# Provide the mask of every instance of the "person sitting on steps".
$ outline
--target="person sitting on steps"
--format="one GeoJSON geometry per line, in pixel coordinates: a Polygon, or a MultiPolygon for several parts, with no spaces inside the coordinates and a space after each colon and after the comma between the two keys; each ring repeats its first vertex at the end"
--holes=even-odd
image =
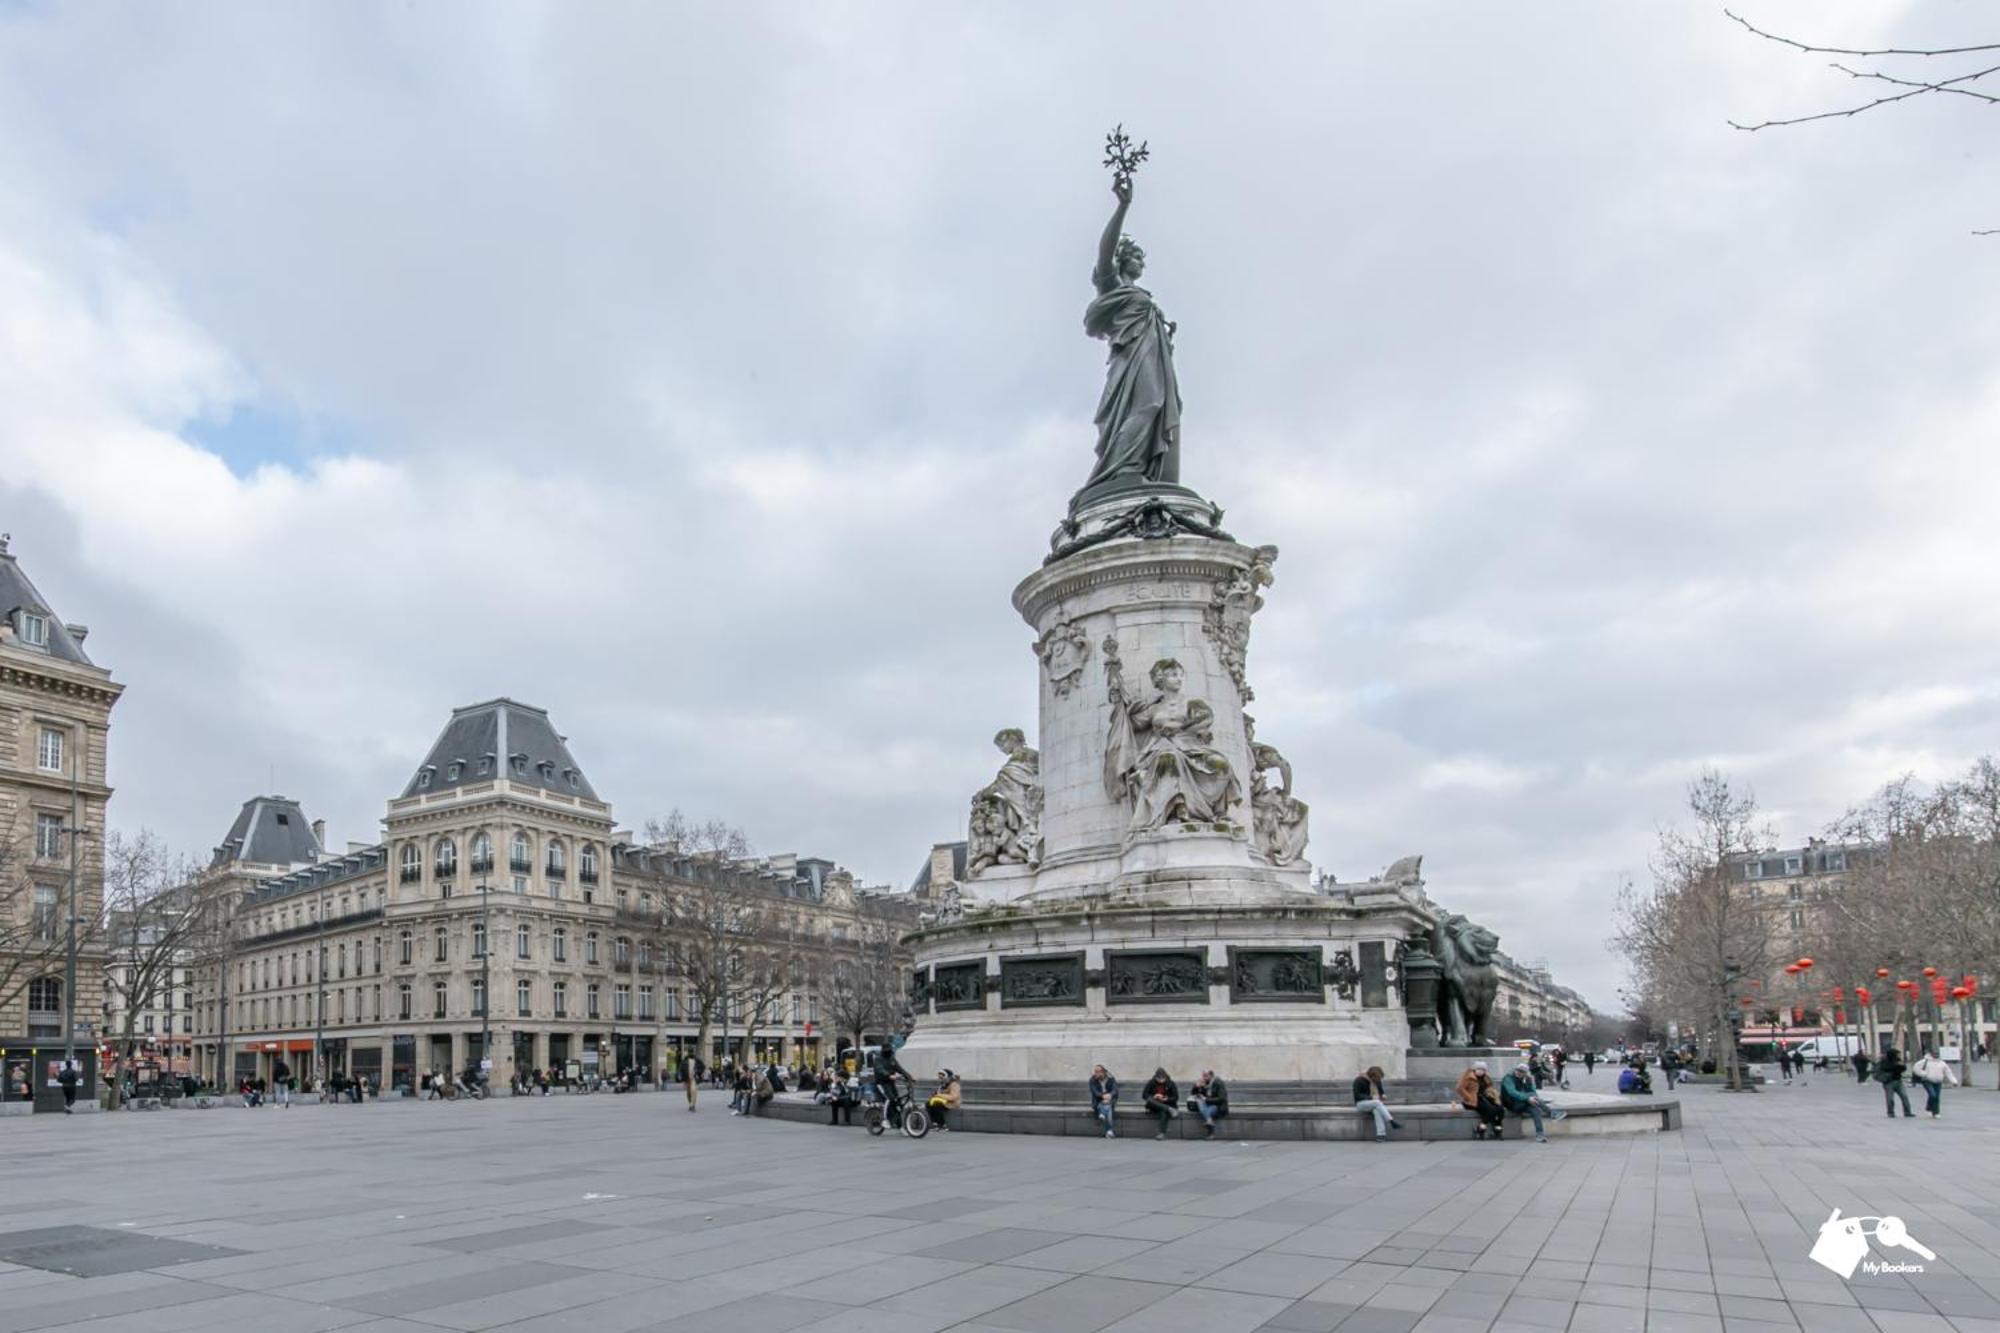
{"type": "Polygon", "coordinates": [[[1216,1131],[1216,1122],[1228,1114],[1228,1091],[1225,1081],[1212,1070],[1204,1070],[1192,1089],[1188,1107],[1202,1118],[1205,1138],[1213,1138],[1216,1131]]]}
{"type": "Polygon", "coordinates": [[[1383,1070],[1377,1066],[1371,1066],[1353,1080],[1353,1095],[1356,1109],[1373,1115],[1376,1142],[1387,1141],[1389,1130],[1401,1127],[1389,1109],[1382,1088],[1383,1070]]]}
{"type": "Polygon", "coordinates": [[[1155,1136],[1156,1140],[1165,1139],[1168,1126],[1177,1111],[1179,1100],[1177,1086],[1164,1067],[1159,1067],[1142,1091],[1142,1101],[1147,1112],[1155,1118],[1157,1131],[1155,1136]]]}
{"type": "Polygon", "coordinates": [[[1484,1061],[1474,1061],[1461,1076],[1456,1087],[1456,1093],[1459,1104],[1479,1117],[1474,1129],[1475,1140],[1490,1137],[1497,1140],[1503,1137],[1504,1115],[1497,1088],[1490,1078],[1484,1061]]]}

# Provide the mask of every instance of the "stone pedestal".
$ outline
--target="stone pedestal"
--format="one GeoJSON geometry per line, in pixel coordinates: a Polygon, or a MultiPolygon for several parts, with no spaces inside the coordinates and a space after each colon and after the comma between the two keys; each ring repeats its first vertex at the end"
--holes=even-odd
{"type": "Polygon", "coordinates": [[[968,1080],[1085,1080],[1096,1062],[1133,1081],[1162,1065],[1184,1082],[1206,1067],[1235,1080],[1328,1080],[1377,1064],[1400,1078],[1410,1037],[1396,965],[1402,943],[1430,922],[1422,901],[1377,884],[1335,895],[1315,891],[1308,864],[1256,836],[1255,773],[1278,762],[1267,745],[1254,748],[1245,717],[1249,628],[1277,550],[1240,544],[1218,529],[1219,512],[1183,487],[1148,487],[1084,506],[1057,532],[1055,556],[1016,587],[1012,602],[1034,632],[1039,681],[1040,861],[987,867],[961,887],[960,914],[915,933],[917,1025],[904,1060],[912,1069],[951,1068],[968,1080]],[[1187,734],[1203,756],[1205,788],[1178,776],[1189,751],[1159,747],[1162,714],[1146,711],[1144,732],[1131,747],[1114,742],[1114,724],[1138,728],[1131,704],[1156,708],[1164,692],[1205,724],[1187,734]],[[1206,813],[1193,815],[1185,802],[1145,805],[1133,793],[1198,789],[1206,813]],[[1182,674],[1177,697],[1165,685],[1168,661],[1182,674]],[[1144,756],[1144,763],[1107,765],[1107,753],[1144,756]],[[1225,760],[1234,785],[1217,782],[1212,762],[1225,760]]]}

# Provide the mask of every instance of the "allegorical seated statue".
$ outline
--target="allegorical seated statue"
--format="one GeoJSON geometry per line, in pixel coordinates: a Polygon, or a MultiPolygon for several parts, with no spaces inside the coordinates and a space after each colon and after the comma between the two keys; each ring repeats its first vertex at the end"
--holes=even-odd
{"type": "Polygon", "coordinates": [[[1186,674],[1178,660],[1163,659],[1155,663],[1149,676],[1157,692],[1146,698],[1127,700],[1115,658],[1106,663],[1113,707],[1106,752],[1107,790],[1131,802],[1130,832],[1146,831],[1178,822],[1225,823],[1242,796],[1240,783],[1227,757],[1213,747],[1214,710],[1205,701],[1181,696],[1186,674]]]}
{"type": "Polygon", "coordinates": [[[1293,774],[1290,764],[1275,747],[1257,742],[1254,731],[1254,719],[1246,715],[1244,721],[1251,754],[1251,799],[1256,845],[1274,865],[1290,864],[1302,858],[1308,839],[1308,806],[1292,794],[1293,774]],[[1274,789],[1269,783],[1265,774],[1272,769],[1278,771],[1280,782],[1274,789]]]}
{"type": "Polygon", "coordinates": [[[1099,489],[1112,489],[1121,484],[1178,483],[1181,401],[1172,356],[1173,324],[1167,320],[1149,292],[1136,284],[1145,268],[1145,252],[1121,230],[1132,199],[1132,176],[1123,170],[1113,180],[1116,208],[1102,235],[1092,279],[1098,294],[1085,311],[1085,332],[1109,343],[1107,378],[1095,419],[1098,433],[1095,466],[1072,506],[1099,489]]]}
{"type": "Polygon", "coordinates": [[[1024,864],[1032,867],[1039,864],[1042,844],[1040,825],[1043,801],[1038,752],[1026,744],[1024,732],[1014,727],[997,732],[993,742],[1008,757],[993,781],[974,795],[971,805],[967,873],[970,878],[997,864],[1024,864]]]}
{"type": "Polygon", "coordinates": [[[1432,930],[1432,952],[1440,965],[1439,1014],[1442,1021],[1442,1044],[1446,1046],[1484,1046],[1493,1044],[1490,1022],[1499,984],[1494,962],[1499,942],[1497,935],[1460,914],[1447,913],[1440,916],[1432,930]]]}

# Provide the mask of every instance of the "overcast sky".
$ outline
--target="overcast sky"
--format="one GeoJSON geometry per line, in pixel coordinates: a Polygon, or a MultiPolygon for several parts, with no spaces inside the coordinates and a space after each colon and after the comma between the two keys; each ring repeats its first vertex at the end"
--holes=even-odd
{"type": "MultiPolygon", "coordinates": [[[[1165,5],[0,5],[0,519],[26,569],[127,689],[113,727],[114,822],[205,852],[246,797],[276,786],[346,839],[369,839],[453,706],[503,693],[546,707],[625,827],[674,807],[743,824],[759,849],[829,855],[868,881],[906,884],[994,768],[993,731],[1035,719],[1032,637],[1008,603],[1089,467],[1104,348],[1081,333],[1094,245],[1110,203],[1100,143],[1117,120],[1153,146],[1130,221],[1178,338],[1185,480],[1224,506],[1236,536],[1283,551],[1250,651],[1260,733],[1290,757],[1312,814],[1314,863],[1349,880],[1421,851],[1433,896],[1493,924],[1507,949],[1616,1006],[1608,908],[1703,763],[1751,786],[1790,842],[1904,770],[1935,777],[1998,745],[2000,236],[1989,114],[1965,100],[1750,136],[1724,122],[1838,106],[1861,85],[1738,29],[1710,5],[1165,5]]],[[[1828,7],[1743,0],[1760,23],[1839,44],[1994,41],[1968,5],[1828,7]]]]}

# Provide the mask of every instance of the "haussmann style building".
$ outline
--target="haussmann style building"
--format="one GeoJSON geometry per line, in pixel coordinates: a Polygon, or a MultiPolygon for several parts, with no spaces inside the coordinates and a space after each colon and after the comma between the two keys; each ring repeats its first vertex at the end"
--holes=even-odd
{"type": "MultiPolygon", "coordinates": [[[[633,1068],[652,1078],[697,1044],[700,998],[670,964],[660,925],[670,897],[717,885],[778,908],[795,937],[826,951],[863,936],[865,919],[915,922],[904,896],[862,890],[832,861],[790,855],[735,862],[683,857],[636,844],[623,832],[544,710],[504,698],[457,709],[387,812],[381,841],[334,851],[297,801],[271,795],[248,801],[215,854],[201,888],[232,902],[231,924],[196,971],[196,1068],[210,1079],[269,1078],[280,1059],[304,1079],[319,1042],[328,1073],[367,1078],[381,1089],[416,1086],[425,1072],[451,1074],[490,1058],[494,1085],[533,1069],[586,1076],[633,1068]]],[[[816,1060],[834,1048],[807,968],[796,982],[746,1014],[742,1000],[713,1015],[706,1059],[816,1060]]]]}

